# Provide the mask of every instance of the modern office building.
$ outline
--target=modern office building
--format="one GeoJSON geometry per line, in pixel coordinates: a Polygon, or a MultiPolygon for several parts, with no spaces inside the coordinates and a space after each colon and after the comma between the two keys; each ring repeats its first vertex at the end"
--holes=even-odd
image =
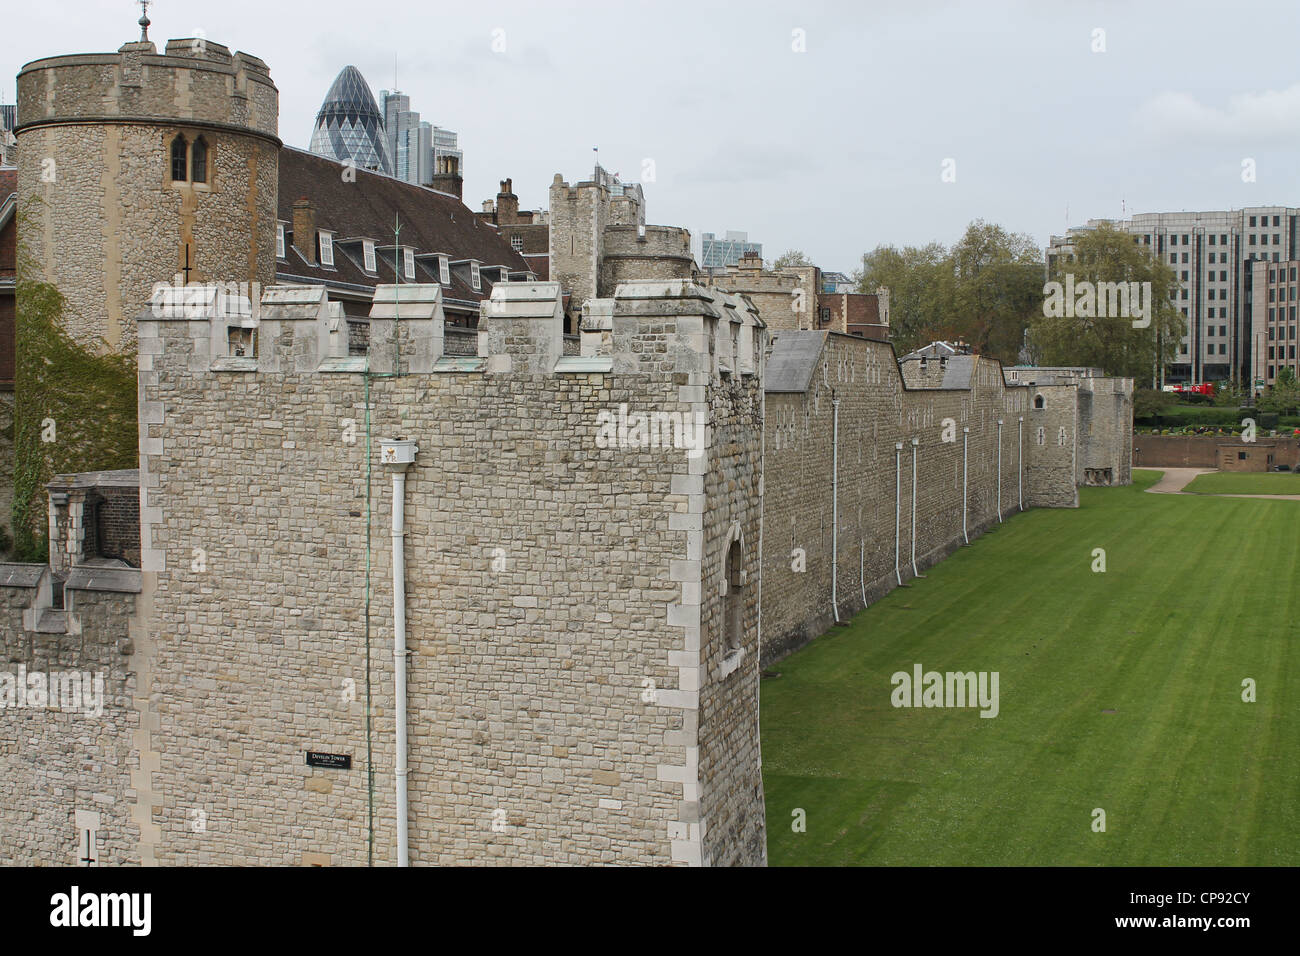
{"type": "Polygon", "coordinates": [[[703,233],[700,265],[702,269],[723,269],[739,265],[741,258],[747,253],[753,252],[762,257],[762,244],[748,242],[747,232],[727,231],[721,240],[714,233],[703,233]]]}
{"type": "Polygon", "coordinates": [[[457,134],[421,120],[419,112],[411,110],[409,96],[398,91],[380,90],[380,103],[389,150],[394,162],[393,175],[402,180],[419,185],[432,185],[435,176],[463,176],[463,155],[458,146],[457,134]]]}
{"type": "Polygon", "coordinates": [[[1106,224],[1127,232],[1176,271],[1179,283],[1174,303],[1189,321],[1177,358],[1166,369],[1167,382],[1200,382],[1233,379],[1254,384],[1272,380],[1267,367],[1267,338],[1262,353],[1257,340],[1268,331],[1261,323],[1253,294],[1256,265],[1285,263],[1300,257],[1296,244],[1300,236],[1300,208],[1260,205],[1239,210],[1140,214],[1124,220],[1092,220],[1062,237],[1052,236],[1046,253],[1049,271],[1062,257],[1073,255],[1075,235],[1106,224]]]}
{"type": "Polygon", "coordinates": [[[312,153],[340,162],[353,161],[359,167],[381,172],[412,184],[431,186],[459,197],[464,155],[459,147],[457,134],[421,120],[419,112],[411,109],[410,97],[398,91],[381,90],[378,104],[362,74],[354,66],[348,66],[336,78],[318,114],[310,148],[312,153]]]}
{"type": "Polygon", "coordinates": [[[833,271],[822,271],[822,279],[821,292],[827,294],[836,293],[840,294],[856,292],[856,284],[846,273],[833,271]]]}
{"type": "Polygon", "coordinates": [[[17,124],[17,108],[15,104],[0,104],[0,166],[11,165],[16,162],[16,137],[12,131],[17,124]]]}
{"type": "Polygon", "coordinates": [[[385,131],[384,119],[364,78],[356,67],[349,65],[340,72],[331,87],[318,113],[310,145],[310,152],[340,162],[353,162],[357,167],[393,174],[392,152],[385,131]]]}
{"type": "Polygon", "coordinates": [[[1252,263],[1252,326],[1253,366],[1255,370],[1255,385],[1273,385],[1282,368],[1288,367],[1300,376],[1300,367],[1297,363],[1297,278],[1300,273],[1300,259],[1275,262],[1259,259],[1252,263]]]}
{"type": "Polygon", "coordinates": [[[463,154],[458,145],[458,133],[436,126],[431,126],[432,150],[432,163],[434,175],[447,176],[463,176],[463,154]]]}

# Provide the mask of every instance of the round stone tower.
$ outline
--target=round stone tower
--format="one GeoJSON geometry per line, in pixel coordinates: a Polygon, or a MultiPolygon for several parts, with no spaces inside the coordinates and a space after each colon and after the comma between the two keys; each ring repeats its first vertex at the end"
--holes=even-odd
{"type": "Polygon", "coordinates": [[[161,56],[142,31],[141,41],[124,44],[116,53],[68,55],[25,64],[17,77],[18,113],[20,232],[29,278],[53,283],[66,299],[61,324],[77,344],[98,355],[108,351],[136,355],[135,315],[149,303],[153,286],[181,274],[182,281],[271,283],[274,278],[278,168],[278,92],[263,61],[202,38],[170,40],[161,56]]]}
{"type": "Polygon", "coordinates": [[[116,53],[78,54],[41,59],[24,65],[18,76],[18,240],[13,497],[14,553],[24,560],[39,560],[45,548],[45,484],[53,474],[137,467],[137,317],[148,306],[156,285],[193,282],[239,284],[271,285],[275,275],[278,174],[278,93],[265,62],[202,38],[171,40],[161,55],[147,37],[148,17],[141,17],[141,40],[123,45],[116,53]]]}

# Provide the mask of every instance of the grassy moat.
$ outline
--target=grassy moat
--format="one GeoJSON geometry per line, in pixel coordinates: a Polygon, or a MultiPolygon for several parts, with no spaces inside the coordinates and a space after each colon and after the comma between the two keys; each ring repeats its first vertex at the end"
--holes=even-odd
{"type": "Polygon", "coordinates": [[[1298,865],[1300,856],[1300,653],[1296,622],[1300,593],[1300,505],[1293,501],[1146,494],[1160,472],[1137,470],[1131,488],[1081,488],[1081,508],[1022,513],[868,609],[772,668],[781,675],[762,681],[762,746],[771,865],[1298,865]],[[935,672],[999,672],[998,716],[982,719],[978,707],[894,707],[892,675],[918,665],[935,672]],[[1254,680],[1256,703],[1243,702],[1244,680],[1254,680]],[[1105,832],[1096,832],[1097,809],[1105,812],[1105,832]],[[1105,572],[1098,572],[1097,548],[1105,551],[1105,572]],[[807,830],[794,832],[801,809],[807,830]]]}

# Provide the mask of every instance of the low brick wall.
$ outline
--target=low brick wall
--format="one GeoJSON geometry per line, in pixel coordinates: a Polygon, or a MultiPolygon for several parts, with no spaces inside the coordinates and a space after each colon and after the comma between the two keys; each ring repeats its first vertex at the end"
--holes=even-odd
{"type": "MultiPolygon", "coordinates": [[[[1133,467],[1192,467],[1212,469],[1218,467],[1217,447],[1227,439],[1222,435],[1186,436],[1164,436],[1144,434],[1134,434],[1133,467]]],[[[1293,437],[1264,438],[1260,439],[1272,442],[1276,445],[1275,463],[1288,465],[1294,470],[1300,462],[1300,440],[1293,437]]]]}

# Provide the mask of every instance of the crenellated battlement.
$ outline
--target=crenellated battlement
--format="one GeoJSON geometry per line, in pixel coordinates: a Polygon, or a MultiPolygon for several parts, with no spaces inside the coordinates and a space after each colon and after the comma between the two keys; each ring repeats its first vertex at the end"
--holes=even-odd
{"type": "Polygon", "coordinates": [[[340,303],[331,303],[323,286],[272,286],[261,291],[231,284],[157,285],[149,308],[139,315],[142,359],[150,372],[160,356],[185,354],[188,372],[230,373],[521,374],[608,373],[638,375],[688,374],[691,385],[703,385],[736,375],[749,376],[761,373],[766,340],[765,325],[749,300],[682,280],[622,282],[611,299],[590,299],[584,312],[581,356],[564,356],[562,290],[558,282],[499,283],[481,306],[477,358],[446,354],[441,286],[433,283],[378,286],[369,315],[370,339],[366,356],[349,356],[346,323],[340,303]]]}
{"type": "Polygon", "coordinates": [[[129,42],[114,53],[78,54],[45,58],[26,63],[18,74],[19,132],[50,125],[117,122],[156,122],[163,117],[172,123],[187,121],[226,128],[235,127],[270,138],[278,145],[278,92],[265,61],[202,37],[169,40],[161,55],[152,42],[129,42]]]}

